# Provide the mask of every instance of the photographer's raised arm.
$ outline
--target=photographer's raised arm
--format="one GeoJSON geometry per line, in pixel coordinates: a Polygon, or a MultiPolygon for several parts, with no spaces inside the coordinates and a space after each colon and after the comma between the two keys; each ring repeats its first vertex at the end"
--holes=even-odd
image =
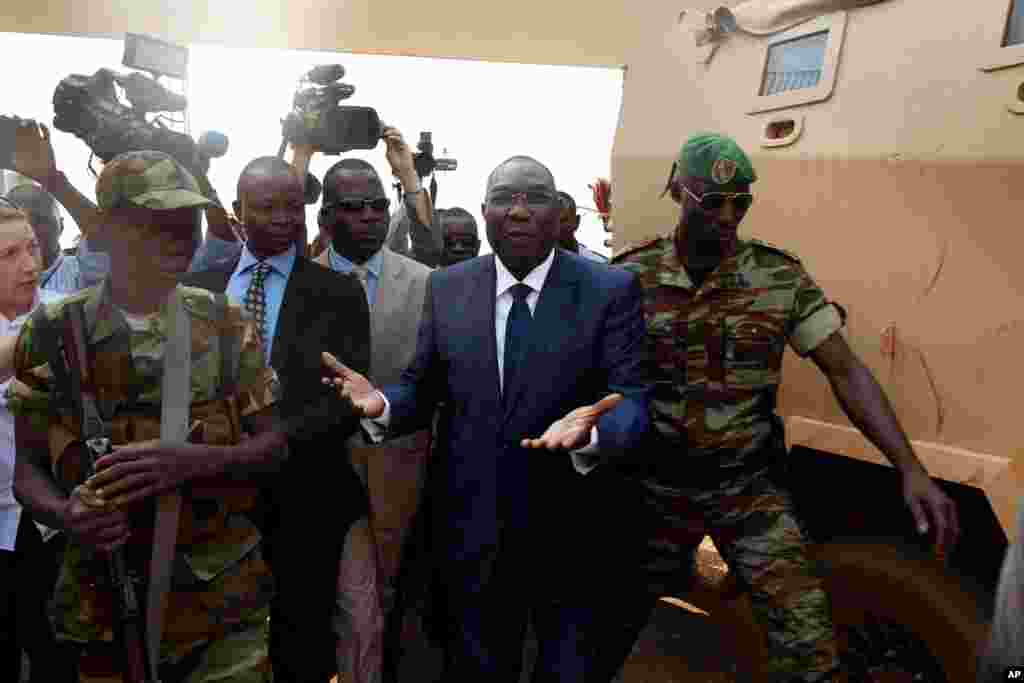
{"type": "Polygon", "coordinates": [[[19,127],[15,135],[14,166],[15,171],[36,181],[64,207],[75,221],[82,233],[87,236],[98,223],[100,216],[96,205],[74,187],[62,171],[58,170],[48,128],[33,121],[27,121],[19,127]]]}
{"type": "Polygon", "coordinates": [[[437,266],[440,260],[443,243],[440,227],[434,217],[435,212],[429,194],[422,186],[415,165],[412,150],[396,128],[385,126],[383,130],[383,137],[387,146],[386,156],[392,170],[392,174],[399,179],[403,190],[408,218],[408,229],[413,257],[418,261],[432,267],[437,266]]]}
{"type": "Polygon", "coordinates": [[[309,165],[317,150],[313,145],[307,144],[293,144],[290,145],[292,152],[292,158],[290,162],[293,168],[300,178],[305,178],[308,174],[309,165]]]}

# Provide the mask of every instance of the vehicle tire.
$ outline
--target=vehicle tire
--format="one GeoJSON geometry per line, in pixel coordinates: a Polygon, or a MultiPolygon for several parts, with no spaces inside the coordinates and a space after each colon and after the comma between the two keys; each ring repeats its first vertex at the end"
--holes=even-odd
{"type": "Polygon", "coordinates": [[[957,577],[946,571],[941,563],[912,549],[892,543],[853,540],[832,542],[813,547],[813,556],[822,562],[845,669],[849,672],[851,683],[859,679],[870,681],[905,680],[954,683],[974,681],[976,676],[976,652],[989,630],[978,597],[970,592],[957,577]]]}
{"type": "MultiPolygon", "coordinates": [[[[822,564],[838,637],[843,670],[849,683],[899,681],[923,683],[967,683],[975,680],[976,651],[989,629],[978,598],[934,559],[894,542],[851,540],[812,546],[811,556],[822,564]]],[[[693,590],[678,598],[708,613],[711,620],[730,638],[723,647],[736,662],[737,671],[748,677],[736,680],[760,680],[765,668],[765,636],[750,611],[750,601],[741,586],[711,557],[698,552],[698,580],[693,590]]]]}

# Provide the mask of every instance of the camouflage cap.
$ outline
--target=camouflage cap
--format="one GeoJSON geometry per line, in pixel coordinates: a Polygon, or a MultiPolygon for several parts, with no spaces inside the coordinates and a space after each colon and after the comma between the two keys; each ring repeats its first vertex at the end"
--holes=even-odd
{"type": "Polygon", "coordinates": [[[120,154],[105,165],[97,181],[96,192],[98,204],[101,209],[111,209],[131,205],[157,210],[167,210],[191,207],[201,207],[214,203],[204,196],[195,178],[180,164],[167,154],[156,151],[134,151],[120,154]]]}
{"type": "Polygon", "coordinates": [[[677,161],[677,175],[704,179],[722,185],[732,182],[745,183],[753,183],[757,178],[751,162],[747,155],[733,139],[719,134],[706,132],[693,135],[685,142],[680,150],[677,161]]]}

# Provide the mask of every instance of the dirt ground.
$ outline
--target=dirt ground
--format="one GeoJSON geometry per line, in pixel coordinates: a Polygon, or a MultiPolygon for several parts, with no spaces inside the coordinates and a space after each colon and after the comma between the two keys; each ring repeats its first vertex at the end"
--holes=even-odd
{"type": "MultiPolygon", "coordinates": [[[[733,680],[729,672],[729,663],[724,660],[720,645],[721,634],[708,618],[662,600],[653,611],[649,624],[642,633],[616,683],[728,683],[733,680]]],[[[402,683],[438,683],[440,679],[440,653],[424,644],[417,649],[406,653],[401,666],[400,677],[402,683]]],[[[521,683],[528,683],[535,651],[532,643],[527,643],[524,656],[525,665],[521,683]]]]}
{"type": "MultiPolygon", "coordinates": [[[[734,679],[728,674],[728,663],[724,661],[719,644],[720,635],[707,618],[661,600],[652,614],[650,622],[643,632],[616,683],[728,683],[734,679]]],[[[402,683],[437,683],[440,679],[440,656],[438,652],[424,645],[404,657],[400,675],[402,683]]],[[[521,679],[522,683],[528,683],[533,653],[532,643],[526,647],[524,673],[521,679]]],[[[27,661],[24,670],[27,679],[27,661]]]]}

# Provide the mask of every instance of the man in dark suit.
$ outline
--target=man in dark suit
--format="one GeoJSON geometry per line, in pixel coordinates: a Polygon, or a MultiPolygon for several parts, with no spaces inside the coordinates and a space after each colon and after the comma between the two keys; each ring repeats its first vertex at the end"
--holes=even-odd
{"type": "Polygon", "coordinates": [[[526,621],[531,619],[539,644],[534,683],[595,681],[603,677],[594,663],[611,619],[600,594],[624,577],[632,511],[616,471],[647,430],[648,387],[641,366],[644,327],[639,283],[631,274],[594,263],[557,248],[560,205],[551,171],[529,157],[512,157],[490,175],[483,212],[494,255],[482,256],[430,274],[415,358],[400,382],[379,392],[361,375],[325,355],[334,383],[363,416],[366,429],[394,436],[424,425],[438,403],[444,401],[445,462],[439,464],[435,537],[443,547],[447,611],[452,621],[447,643],[445,680],[518,681],[526,621]]]}
{"type": "MultiPolygon", "coordinates": [[[[266,492],[266,531],[269,559],[276,581],[277,593],[271,609],[270,654],[276,682],[327,683],[334,671],[334,639],[332,623],[339,558],[352,523],[368,513],[365,493],[344,452],[346,440],[359,428],[355,412],[321,384],[320,351],[329,347],[368,373],[370,361],[369,314],[364,291],[354,276],[337,274],[305,259],[296,249],[295,238],[305,230],[304,188],[288,164],[274,156],[251,161],[240,177],[234,210],[244,224],[248,240],[240,255],[207,271],[187,276],[185,283],[225,293],[245,306],[262,326],[268,363],[277,371],[282,383],[282,408],[288,422],[290,457],[273,490],[266,492]]],[[[352,597],[362,601],[376,601],[376,594],[352,597]]]]}

